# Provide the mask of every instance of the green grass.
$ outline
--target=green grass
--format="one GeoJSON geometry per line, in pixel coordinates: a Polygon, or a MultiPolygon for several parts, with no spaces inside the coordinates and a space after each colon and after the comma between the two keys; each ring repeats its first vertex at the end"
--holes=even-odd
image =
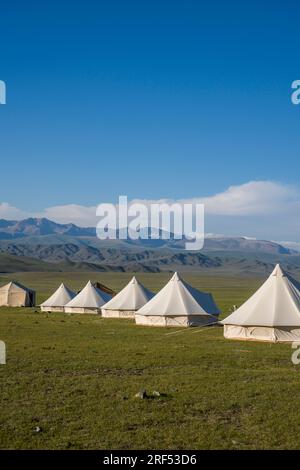
{"type": "MultiPolygon", "coordinates": [[[[223,338],[222,328],[176,330],[135,326],[133,321],[103,319],[99,316],[34,313],[34,309],[13,309],[1,308],[0,313],[0,337],[7,345],[7,365],[0,365],[0,447],[14,449],[96,449],[225,449],[300,448],[300,366],[294,366],[291,361],[291,347],[287,345],[228,341],[223,338]],[[142,388],[150,393],[157,389],[162,396],[143,400],[133,397],[142,388]],[[40,427],[42,432],[35,432],[35,427],[40,427]]],[[[131,275],[106,273],[100,275],[71,273],[43,274],[24,273],[13,276],[20,281],[37,288],[42,301],[61,280],[68,280],[71,287],[79,288],[90,276],[116,289],[122,288],[131,275]]],[[[207,278],[193,274],[183,276],[194,285],[213,292],[221,308],[226,311],[234,303],[240,303],[260,284],[260,280],[207,278]]],[[[169,278],[169,274],[155,275],[138,275],[147,286],[156,290],[169,278]]]]}
{"type": "MultiPolygon", "coordinates": [[[[134,273],[105,273],[83,272],[42,272],[36,273],[28,272],[0,275],[0,284],[7,282],[14,279],[31,288],[36,289],[37,293],[37,302],[38,304],[45,300],[58,286],[62,282],[66,283],[68,286],[76,291],[82,288],[88,280],[97,281],[101,282],[116,291],[121,290],[132,277],[134,273]]],[[[228,313],[233,304],[239,305],[252,293],[259,287],[264,280],[243,277],[239,278],[205,276],[194,273],[182,273],[184,279],[195,287],[213,294],[219,307],[224,313],[228,313]]],[[[136,276],[147,288],[156,292],[171,278],[172,273],[157,273],[155,274],[137,273],[136,276]]]]}

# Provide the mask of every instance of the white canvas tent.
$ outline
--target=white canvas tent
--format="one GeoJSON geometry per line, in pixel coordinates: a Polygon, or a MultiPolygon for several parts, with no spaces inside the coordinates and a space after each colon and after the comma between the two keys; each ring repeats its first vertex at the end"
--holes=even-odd
{"type": "Polygon", "coordinates": [[[171,279],[147,304],[137,311],[135,317],[136,323],[141,325],[162,326],[171,326],[182,327],[206,325],[218,322],[217,316],[220,312],[213,299],[212,295],[207,293],[202,292],[192,287],[182,280],[176,272],[171,279]]]}
{"type": "Polygon", "coordinates": [[[106,303],[112,298],[109,294],[93,286],[90,280],[86,285],[80,293],[65,305],[64,310],[67,313],[101,313],[101,307],[106,303]]]}
{"type": "Polygon", "coordinates": [[[242,340],[248,340],[274,342],[287,342],[300,341],[300,284],[282,270],[278,263],[269,277],[265,282],[243,305],[221,322],[224,326],[224,334],[225,338],[242,340]]]}
{"type": "Polygon", "coordinates": [[[152,292],[146,289],[134,276],[129,283],[115,296],[107,303],[101,309],[103,317],[128,318],[135,318],[135,312],[147,303],[154,295],[152,292]]]}
{"type": "Polygon", "coordinates": [[[64,311],[64,306],[72,299],[76,296],[76,293],[71,290],[62,283],[54,293],[45,301],[40,305],[41,311],[55,312],[59,312],[64,311]]]}
{"type": "Polygon", "coordinates": [[[16,281],[12,281],[5,285],[0,288],[0,306],[17,307],[30,307],[35,306],[35,291],[24,286],[16,281]]]}

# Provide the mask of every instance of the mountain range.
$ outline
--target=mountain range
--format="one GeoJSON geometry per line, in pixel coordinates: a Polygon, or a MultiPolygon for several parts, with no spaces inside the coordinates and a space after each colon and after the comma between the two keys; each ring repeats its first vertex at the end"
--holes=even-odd
{"type": "Polygon", "coordinates": [[[34,236],[56,235],[75,236],[96,236],[95,228],[85,228],[79,227],[73,224],[59,224],[49,220],[46,218],[30,218],[19,221],[0,219],[0,239],[13,239],[34,236]]]}
{"type": "Polygon", "coordinates": [[[230,272],[234,274],[264,274],[269,271],[275,262],[280,262],[291,271],[300,272],[300,253],[273,241],[251,239],[244,237],[207,237],[202,251],[188,251],[184,249],[186,239],[177,240],[172,234],[168,240],[163,238],[130,240],[98,240],[95,228],[90,227],[79,227],[74,224],[59,224],[45,218],[31,218],[19,221],[0,219],[0,272],[10,272],[23,270],[40,271],[48,270],[67,271],[73,270],[90,271],[140,271],[153,272],[177,270],[200,270],[207,273],[219,273],[230,272]]]}

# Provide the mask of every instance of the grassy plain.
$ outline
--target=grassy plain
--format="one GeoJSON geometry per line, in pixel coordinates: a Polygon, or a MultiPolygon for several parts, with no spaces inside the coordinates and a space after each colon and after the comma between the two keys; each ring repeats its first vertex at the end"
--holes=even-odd
{"type": "MultiPolygon", "coordinates": [[[[0,339],[5,341],[7,348],[7,365],[0,365],[0,448],[13,449],[226,449],[300,448],[300,367],[291,363],[292,348],[288,345],[271,345],[263,343],[236,342],[225,340],[220,327],[181,330],[141,327],[128,320],[103,319],[95,315],[42,314],[37,309],[16,309],[0,308],[0,339]],[[142,389],[147,390],[149,398],[142,400],[133,396],[142,389]],[[154,391],[160,392],[160,396],[153,396],[154,391]]],[[[118,290],[126,284],[132,274],[100,273],[15,273],[12,277],[37,290],[39,303],[44,300],[62,280],[75,289],[80,289],[90,277],[118,290]]],[[[195,274],[185,274],[184,278],[196,287],[212,292],[224,314],[235,304],[239,305],[260,285],[261,279],[203,277],[195,274]]],[[[166,282],[170,274],[138,274],[145,286],[156,291],[166,282]]],[[[2,275],[0,281],[5,282],[9,277],[2,275]]]]}

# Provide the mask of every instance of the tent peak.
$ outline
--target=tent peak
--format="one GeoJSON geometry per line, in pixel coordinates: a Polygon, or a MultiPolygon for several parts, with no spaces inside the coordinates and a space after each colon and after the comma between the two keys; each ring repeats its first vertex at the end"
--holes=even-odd
{"type": "Polygon", "coordinates": [[[220,312],[213,300],[212,296],[196,289],[181,279],[176,271],[167,283],[149,302],[139,309],[136,314],[137,316],[148,317],[150,322],[152,321],[152,317],[156,318],[160,317],[171,318],[185,318],[185,320],[189,324],[190,317],[195,318],[196,316],[207,317],[204,319],[205,323],[210,315],[212,323],[215,319],[211,315],[218,315],[220,312]]]}
{"type": "Polygon", "coordinates": [[[285,276],[285,272],[284,271],[281,267],[279,263],[277,263],[271,275],[274,276],[282,277],[285,276]]]}
{"type": "Polygon", "coordinates": [[[178,273],[179,272],[175,272],[172,277],[171,280],[172,281],[180,281],[181,279],[178,273]]]}
{"type": "Polygon", "coordinates": [[[34,292],[33,289],[29,288],[25,286],[19,282],[15,280],[11,280],[13,281],[10,281],[6,284],[5,284],[0,287],[6,287],[10,288],[14,286],[25,290],[34,292]]]}

